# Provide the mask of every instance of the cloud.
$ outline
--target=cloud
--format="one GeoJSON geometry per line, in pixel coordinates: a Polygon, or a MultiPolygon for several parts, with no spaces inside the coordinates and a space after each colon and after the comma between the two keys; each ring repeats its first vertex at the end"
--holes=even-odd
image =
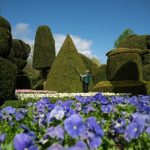
{"type": "Polygon", "coordinates": [[[32,33],[31,32],[30,25],[25,23],[19,23],[14,27],[12,29],[12,34],[13,38],[20,39],[26,42],[31,45],[32,44],[35,42],[33,41],[35,40],[31,39],[31,35],[32,33]]]}
{"type": "MultiPolygon", "coordinates": [[[[72,35],[71,36],[71,37],[78,51],[79,52],[88,56],[91,56],[92,54],[92,41],[90,40],[84,39],[78,36],[72,35]]],[[[62,34],[54,34],[55,43],[56,49],[57,54],[60,49],[66,37],[66,35],[62,34]]]]}
{"type": "Polygon", "coordinates": [[[13,39],[18,39],[22,40],[31,46],[31,51],[28,58],[29,61],[32,61],[33,51],[34,40],[31,38],[32,31],[31,33],[30,25],[26,23],[19,23],[14,27],[12,29],[12,33],[13,39]]]}

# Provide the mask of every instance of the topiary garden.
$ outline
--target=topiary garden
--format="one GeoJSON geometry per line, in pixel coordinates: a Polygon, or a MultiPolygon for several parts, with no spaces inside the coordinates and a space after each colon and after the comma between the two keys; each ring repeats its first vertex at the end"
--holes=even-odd
{"type": "Polygon", "coordinates": [[[36,31],[32,65],[28,63],[27,59],[31,50],[30,45],[19,39],[12,39],[10,23],[4,18],[0,16],[0,150],[24,150],[28,149],[35,150],[41,149],[54,150],[89,150],[116,149],[120,150],[127,149],[150,149],[150,117],[149,119],[150,110],[150,35],[134,35],[127,36],[117,43],[118,47],[110,51],[106,54],[108,58],[106,64],[96,65],[91,59],[84,55],[79,53],[70,35],[68,34],[57,56],[55,50],[55,41],[51,29],[46,25],[39,26],[36,31]],[[89,93],[83,93],[82,76],[88,68],[92,77],[89,86],[89,93]],[[37,91],[41,95],[41,99],[38,98],[37,91]],[[24,90],[23,94],[20,89],[24,90]]]}

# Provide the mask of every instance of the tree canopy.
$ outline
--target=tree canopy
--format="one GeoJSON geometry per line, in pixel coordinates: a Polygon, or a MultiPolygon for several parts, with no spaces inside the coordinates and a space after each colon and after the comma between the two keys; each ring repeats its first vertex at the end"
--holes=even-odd
{"type": "Polygon", "coordinates": [[[118,48],[119,43],[124,39],[130,36],[135,35],[136,35],[133,30],[132,30],[129,28],[128,28],[123,31],[123,32],[118,38],[115,42],[114,45],[115,48],[118,48]]]}

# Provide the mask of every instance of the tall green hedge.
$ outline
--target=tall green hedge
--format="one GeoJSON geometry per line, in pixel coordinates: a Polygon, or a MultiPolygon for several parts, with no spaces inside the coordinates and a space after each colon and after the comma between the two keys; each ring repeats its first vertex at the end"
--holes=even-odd
{"type": "Polygon", "coordinates": [[[143,63],[144,65],[149,64],[150,64],[150,53],[143,55],[143,63]]]}
{"type": "Polygon", "coordinates": [[[146,64],[148,65],[143,65],[142,70],[143,68],[143,79],[147,81],[150,81],[150,64],[146,64]]]}
{"type": "Polygon", "coordinates": [[[1,103],[6,100],[10,99],[14,99],[15,97],[15,87],[16,75],[17,69],[15,65],[9,61],[5,59],[1,58],[0,59],[0,103],[1,103]]]}
{"type": "Polygon", "coordinates": [[[7,58],[10,52],[10,50],[12,42],[12,37],[10,31],[4,28],[0,27],[0,57],[5,58],[7,58]]]}
{"type": "MultiPolygon", "coordinates": [[[[48,76],[45,87],[46,90],[49,90],[61,92],[82,92],[82,84],[80,80],[80,77],[78,73],[75,69],[74,66],[78,69],[80,73],[84,73],[86,69],[82,59],[77,51],[77,50],[70,36],[68,34],[56,58],[48,75],[48,76]]],[[[91,83],[92,85],[92,82],[91,83]]]]}
{"type": "Polygon", "coordinates": [[[150,45],[150,37],[149,39],[150,35],[135,35],[133,36],[127,37],[127,38],[123,40],[119,43],[118,48],[122,48],[120,47],[125,48],[138,48],[144,50],[144,49],[148,49],[148,48],[150,45]]]}
{"type": "Polygon", "coordinates": [[[11,33],[11,25],[10,24],[4,17],[0,16],[0,27],[4,28],[10,31],[11,33]]]}
{"type": "MultiPolygon", "coordinates": [[[[135,53],[130,53],[126,52],[122,53],[109,55],[107,61],[107,70],[106,72],[108,80],[112,81],[125,80],[137,80],[141,81],[142,79],[142,63],[140,55],[135,51],[135,53]]],[[[115,51],[117,51],[116,48],[115,51]]]]}
{"type": "Polygon", "coordinates": [[[107,65],[106,64],[102,64],[104,65],[99,66],[97,73],[95,75],[93,80],[95,81],[93,81],[94,83],[95,84],[101,81],[107,81],[107,77],[106,72],[107,65]]]}
{"type": "Polygon", "coordinates": [[[33,60],[33,68],[35,69],[39,69],[50,68],[55,58],[55,42],[51,31],[49,27],[44,25],[43,26],[39,26],[36,32],[34,47],[33,60]]]}

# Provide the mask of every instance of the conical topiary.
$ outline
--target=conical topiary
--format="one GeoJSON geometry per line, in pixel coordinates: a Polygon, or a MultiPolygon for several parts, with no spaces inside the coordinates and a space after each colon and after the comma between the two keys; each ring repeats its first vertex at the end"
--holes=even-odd
{"type": "Polygon", "coordinates": [[[35,42],[34,46],[33,61],[33,68],[41,71],[41,73],[43,73],[43,77],[45,78],[44,76],[47,76],[47,74],[45,74],[47,71],[47,69],[50,69],[55,58],[55,42],[51,31],[49,27],[44,25],[43,26],[39,26],[36,32],[35,42]]]}
{"type": "Polygon", "coordinates": [[[74,67],[76,67],[79,71],[81,73],[85,73],[83,72],[87,69],[86,68],[82,60],[82,59],[77,51],[77,50],[70,36],[68,34],[56,58],[53,64],[50,72],[49,72],[47,80],[45,85],[45,89],[48,90],[56,91],[61,92],[82,92],[82,84],[80,80],[80,77],[77,71],[76,71],[74,67]]]}

